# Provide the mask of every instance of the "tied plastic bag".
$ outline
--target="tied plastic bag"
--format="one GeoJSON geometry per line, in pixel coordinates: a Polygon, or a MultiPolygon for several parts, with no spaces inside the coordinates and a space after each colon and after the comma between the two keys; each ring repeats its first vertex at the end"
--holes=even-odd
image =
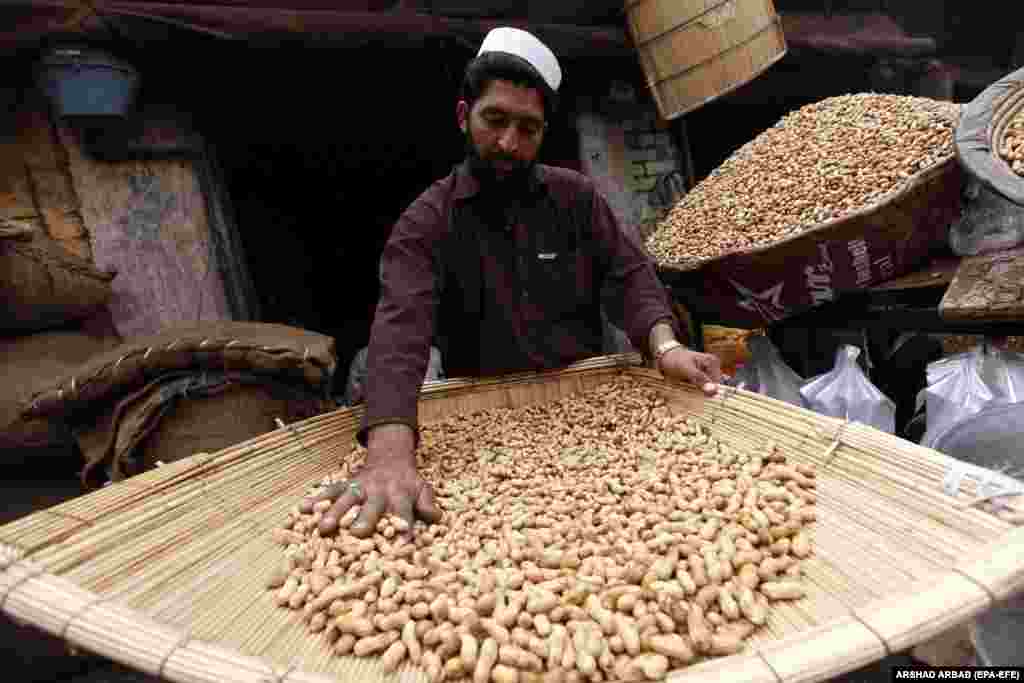
{"type": "Polygon", "coordinates": [[[810,409],[821,414],[866,424],[891,434],[895,432],[895,403],[881,392],[868,378],[857,363],[861,350],[853,345],[842,345],[836,352],[836,361],[833,370],[810,380],[799,390],[810,409]]]}
{"type": "Polygon", "coordinates": [[[929,365],[927,372],[928,387],[923,391],[926,410],[926,431],[920,443],[927,447],[932,447],[937,439],[957,423],[979,412],[994,401],[995,395],[981,376],[982,353],[979,349],[941,360],[929,365]]]}
{"type": "Polygon", "coordinates": [[[765,335],[753,335],[747,339],[746,344],[751,356],[750,361],[737,369],[730,383],[734,386],[774,398],[804,408],[804,402],[800,392],[800,388],[804,380],[786,364],[777,349],[765,335]]]}
{"type": "Polygon", "coordinates": [[[1011,404],[1024,401],[1024,354],[1003,349],[994,348],[987,344],[983,346],[985,353],[985,359],[982,365],[982,377],[992,390],[1000,404],[1011,404]]]}
{"type": "Polygon", "coordinates": [[[1011,248],[1024,243],[1024,207],[1019,205],[984,187],[975,180],[970,180],[966,188],[964,208],[961,217],[950,226],[949,235],[949,244],[954,253],[961,256],[972,256],[1011,248]]]}
{"type": "Polygon", "coordinates": [[[920,443],[927,447],[933,447],[943,436],[960,423],[990,407],[1013,404],[1024,400],[1024,358],[1021,354],[994,348],[987,342],[967,352],[949,357],[928,365],[927,386],[917,400],[926,407],[926,431],[920,443]]]}

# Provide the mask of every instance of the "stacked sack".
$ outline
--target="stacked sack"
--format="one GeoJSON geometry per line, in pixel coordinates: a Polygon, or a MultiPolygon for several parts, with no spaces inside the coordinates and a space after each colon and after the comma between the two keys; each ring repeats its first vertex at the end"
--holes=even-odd
{"type": "Polygon", "coordinates": [[[74,255],[38,231],[16,221],[0,220],[0,362],[4,369],[4,382],[0,384],[0,462],[9,466],[22,466],[38,455],[64,453],[74,444],[61,424],[45,419],[23,419],[18,415],[21,404],[50,380],[65,373],[95,354],[116,346],[120,341],[106,311],[114,275],[97,270],[92,264],[74,255]]]}
{"type": "Polygon", "coordinates": [[[221,322],[172,328],[151,337],[133,339],[109,351],[97,355],[34,394],[22,412],[24,419],[45,419],[64,423],[77,441],[85,461],[81,479],[88,485],[120,480],[164,463],[168,463],[202,452],[215,452],[278,428],[278,419],[286,424],[326,412],[337,406],[329,397],[336,365],[334,339],[317,333],[283,325],[241,322],[221,322]]]}
{"type": "MultiPolygon", "coordinates": [[[[74,473],[80,459],[72,433],[61,422],[43,417],[25,418],[20,414],[25,402],[55,378],[64,375],[92,357],[121,343],[106,306],[112,295],[113,274],[99,271],[89,262],[71,253],[31,224],[0,215],[0,365],[3,369],[3,380],[0,384],[0,465],[3,469],[1,524],[76,497],[82,492],[74,473]]],[[[8,644],[0,661],[8,680],[60,680],[88,669],[89,658],[69,656],[64,641],[0,615],[0,640],[8,644]]]]}

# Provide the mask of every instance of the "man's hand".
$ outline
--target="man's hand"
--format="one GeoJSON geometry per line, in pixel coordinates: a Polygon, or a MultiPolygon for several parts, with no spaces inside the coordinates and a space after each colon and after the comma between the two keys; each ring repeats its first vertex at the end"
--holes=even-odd
{"type": "Polygon", "coordinates": [[[331,535],[338,529],[338,520],[355,505],[361,505],[360,512],[349,530],[356,537],[366,537],[373,534],[382,515],[393,514],[405,520],[411,529],[416,516],[431,524],[440,521],[442,513],[435,503],[433,488],[416,472],[414,446],[415,441],[412,428],[401,424],[388,424],[373,428],[368,437],[368,452],[365,465],[356,476],[348,481],[333,485],[320,495],[303,501],[299,508],[305,513],[311,512],[314,504],[323,500],[335,501],[333,506],[325,513],[319,525],[321,535],[331,535]]]}
{"type": "Polygon", "coordinates": [[[660,371],[666,378],[684,381],[700,387],[707,396],[714,396],[722,379],[720,359],[712,354],[698,352],[682,347],[677,347],[665,353],[657,364],[660,371]]]}

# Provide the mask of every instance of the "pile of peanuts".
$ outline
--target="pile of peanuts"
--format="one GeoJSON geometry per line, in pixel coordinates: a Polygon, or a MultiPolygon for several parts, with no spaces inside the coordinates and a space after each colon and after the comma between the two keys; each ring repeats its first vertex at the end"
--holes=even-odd
{"type": "MultiPolygon", "coordinates": [[[[382,519],[373,537],[359,539],[347,532],[359,507],[344,515],[337,535],[321,539],[317,523],[330,504],[321,501],[308,516],[294,508],[272,538],[284,547],[285,559],[267,582],[279,605],[296,610],[338,655],[379,656],[388,673],[407,662],[424,668],[430,680],[508,683],[661,680],[671,670],[708,658],[740,653],[748,636],[766,623],[770,601],[802,599],[801,561],[812,553],[807,525],[815,519],[815,474],[809,466],[791,466],[771,442],[753,450],[735,448],[715,437],[702,422],[674,414],[657,390],[620,375],[600,386],[551,403],[459,415],[422,427],[417,468],[434,485],[445,519],[431,526],[417,521],[410,537],[408,524],[395,516],[382,519]]],[[[310,495],[357,472],[365,452],[358,446],[340,471],[311,488],[310,495]]]]}
{"type": "Polygon", "coordinates": [[[767,246],[827,221],[838,219],[877,203],[907,185],[913,176],[951,158],[954,152],[953,136],[960,105],[916,97],[876,94],[857,94],[829,98],[794,111],[733,154],[679,202],[647,240],[648,251],[663,265],[687,267],[730,253],[767,246]]]}
{"type": "Polygon", "coordinates": [[[1000,155],[1011,167],[1016,174],[1024,176],[1024,107],[1014,115],[1007,128],[1000,149],[1000,155]]]}

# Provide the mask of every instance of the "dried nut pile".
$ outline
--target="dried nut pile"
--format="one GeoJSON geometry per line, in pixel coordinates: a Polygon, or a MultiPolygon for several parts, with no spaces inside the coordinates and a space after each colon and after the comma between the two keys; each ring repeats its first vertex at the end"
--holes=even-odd
{"type": "Polygon", "coordinates": [[[1000,150],[1000,155],[1012,167],[1013,171],[1019,175],[1024,176],[1024,109],[1020,109],[1015,115],[1007,127],[1000,150]]]}
{"type": "MultiPolygon", "coordinates": [[[[267,582],[279,605],[301,612],[309,628],[339,655],[380,656],[386,672],[408,662],[425,669],[431,681],[469,680],[485,683],[660,680],[672,669],[742,650],[745,639],[766,622],[770,602],[804,597],[800,561],[812,553],[808,526],[815,518],[815,477],[811,467],[789,465],[771,442],[751,451],[730,447],[695,420],[673,415],[657,391],[626,378],[617,378],[589,391],[547,404],[457,416],[422,428],[418,468],[435,486],[445,519],[435,526],[418,522],[411,537],[406,523],[396,517],[382,520],[374,537],[359,540],[347,532],[356,512],[345,514],[337,537],[321,538],[316,524],[329,503],[320,503],[309,516],[294,509],[273,536],[286,557],[267,582]]],[[[363,452],[357,448],[350,463],[310,491],[346,478],[356,470],[363,452]]]]}
{"type": "Polygon", "coordinates": [[[950,158],[954,154],[953,134],[960,105],[915,97],[871,94],[833,97],[796,110],[733,154],[677,204],[646,242],[650,253],[662,264],[685,268],[730,253],[768,245],[796,235],[813,226],[851,214],[877,202],[906,185],[911,177],[950,158]]]}

